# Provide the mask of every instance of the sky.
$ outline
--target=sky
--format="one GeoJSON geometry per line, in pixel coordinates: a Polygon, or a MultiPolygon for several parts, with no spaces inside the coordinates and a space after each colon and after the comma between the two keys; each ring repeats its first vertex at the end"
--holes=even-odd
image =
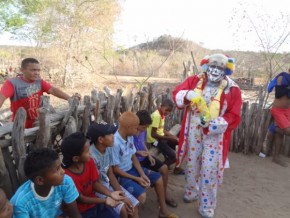
{"type": "MultiPolygon", "coordinates": [[[[138,44],[153,40],[164,34],[182,38],[190,40],[210,49],[237,50],[249,50],[254,51],[261,50],[257,34],[252,30],[254,25],[263,38],[263,41],[275,42],[282,33],[283,27],[290,22],[280,18],[281,14],[290,16],[290,11],[287,7],[287,0],[205,0],[201,1],[187,0],[120,0],[121,4],[121,13],[115,25],[115,33],[113,37],[116,47],[121,46],[126,48],[138,44]],[[252,23],[246,18],[242,19],[244,9],[247,13],[247,17],[251,17],[252,23]],[[267,33],[267,38],[263,36],[263,33],[267,33]]],[[[24,44],[10,39],[11,35],[5,34],[0,37],[0,44],[4,44],[8,45],[15,44],[24,44]]],[[[281,49],[283,51],[290,51],[290,46],[287,42],[281,49]]],[[[290,31],[290,24],[286,30],[290,31]]]]}
{"type": "MultiPolygon", "coordinates": [[[[202,45],[207,48],[212,49],[237,50],[260,50],[262,46],[259,46],[257,34],[252,30],[253,24],[247,19],[239,19],[243,17],[243,9],[248,13],[246,17],[250,17],[259,33],[267,32],[269,38],[274,42],[281,33],[282,27],[278,28],[279,24],[281,26],[285,25],[285,19],[280,19],[281,13],[289,16],[290,11],[287,7],[287,0],[205,0],[201,1],[187,0],[122,0],[122,11],[119,20],[115,26],[115,32],[114,39],[117,45],[128,47],[140,43],[149,41],[157,38],[161,35],[165,34],[190,40],[202,45]],[[273,24],[278,30],[270,28],[273,24]]],[[[289,51],[290,46],[282,49],[289,51]]],[[[290,31],[290,25],[287,30],[290,31]]]]}

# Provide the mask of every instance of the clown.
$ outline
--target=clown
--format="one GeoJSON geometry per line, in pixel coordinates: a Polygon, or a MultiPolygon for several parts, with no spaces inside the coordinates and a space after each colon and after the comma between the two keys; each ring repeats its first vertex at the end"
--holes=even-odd
{"type": "Polygon", "coordinates": [[[240,115],[242,102],[240,89],[236,83],[228,77],[234,71],[234,60],[222,54],[214,54],[206,57],[201,61],[201,65],[204,72],[188,78],[174,89],[173,94],[174,101],[179,109],[186,108],[183,119],[178,150],[177,166],[179,166],[185,159],[186,165],[186,181],[184,198],[184,202],[188,203],[199,199],[199,213],[204,217],[213,217],[216,206],[217,187],[222,183],[223,175],[224,170],[230,143],[231,131],[236,128],[240,122],[240,115]]]}

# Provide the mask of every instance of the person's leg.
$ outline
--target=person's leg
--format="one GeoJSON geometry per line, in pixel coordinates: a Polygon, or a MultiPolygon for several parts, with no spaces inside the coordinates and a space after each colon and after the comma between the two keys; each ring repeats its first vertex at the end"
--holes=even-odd
{"type": "MultiPolygon", "coordinates": [[[[168,145],[174,152],[175,157],[173,157],[173,152],[170,154],[173,160],[174,158],[176,163],[176,147],[178,144],[177,140],[176,142],[174,141],[168,140],[167,143],[168,145]]],[[[184,169],[180,168],[182,167],[177,167],[175,166],[173,173],[177,175],[184,175],[184,169]]]]}
{"type": "Polygon", "coordinates": [[[282,161],[279,156],[283,147],[284,134],[285,135],[290,136],[290,108],[286,109],[276,108],[272,108],[271,111],[272,115],[274,119],[277,124],[277,126],[275,126],[275,133],[276,131],[274,142],[274,148],[272,153],[273,155],[273,162],[285,167],[288,165],[282,161]]]}
{"type": "MultiPolygon", "coordinates": [[[[140,204],[144,203],[146,199],[146,195],[144,187],[143,187],[138,183],[130,179],[122,177],[119,177],[119,184],[124,188],[140,202],[140,204]]],[[[140,176],[135,168],[130,169],[132,170],[127,171],[127,173],[136,176],[140,176]]]]}
{"type": "Polygon", "coordinates": [[[155,158],[155,163],[154,167],[148,169],[151,169],[155,171],[158,171],[161,175],[163,181],[163,185],[165,194],[165,201],[167,205],[173,207],[177,207],[178,205],[170,196],[167,191],[168,180],[168,176],[169,170],[168,172],[168,167],[167,165],[162,163],[159,159],[155,158]]]}
{"type": "Polygon", "coordinates": [[[277,132],[275,135],[274,140],[274,145],[272,153],[273,157],[272,161],[275,163],[276,163],[284,167],[287,167],[287,164],[283,161],[280,159],[280,155],[282,147],[283,147],[284,135],[281,134],[277,132]]]}
{"type": "Polygon", "coordinates": [[[176,155],[175,150],[172,149],[168,144],[167,140],[159,140],[158,145],[158,147],[163,155],[164,155],[165,159],[164,164],[166,164],[170,169],[170,165],[174,164],[176,161],[176,155]]]}
{"type": "Polygon", "coordinates": [[[222,151],[219,147],[219,142],[222,137],[221,134],[212,135],[203,140],[203,145],[204,149],[202,155],[201,176],[199,195],[199,213],[204,217],[214,217],[214,211],[216,207],[217,193],[217,189],[219,182],[218,181],[220,175],[219,170],[220,172],[219,166],[222,166],[222,151]]]}
{"type": "Polygon", "coordinates": [[[201,144],[201,140],[198,139],[201,137],[195,137],[193,136],[198,135],[198,131],[191,131],[188,140],[188,148],[186,160],[185,178],[186,182],[185,187],[185,193],[183,199],[185,203],[189,203],[197,199],[198,199],[199,190],[200,176],[201,161],[202,159],[201,155],[203,150],[203,145],[201,144]]]}
{"type": "Polygon", "coordinates": [[[128,218],[127,210],[125,205],[123,205],[120,211],[120,218],[128,218]]]}
{"type": "MultiPolygon", "coordinates": [[[[143,170],[145,174],[149,179],[151,184],[151,187],[154,187],[157,197],[159,204],[160,209],[159,213],[159,217],[166,217],[170,215],[171,214],[173,215],[168,209],[166,205],[165,198],[165,194],[163,182],[161,175],[157,172],[147,170],[149,169],[143,168],[143,170]]],[[[174,216],[175,217],[176,217],[175,213],[174,216]]]]}
{"type": "Polygon", "coordinates": [[[133,215],[129,215],[130,218],[139,218],[139,211],[138,206],[136,206],[134,207],[134,211],[133,215]]]}

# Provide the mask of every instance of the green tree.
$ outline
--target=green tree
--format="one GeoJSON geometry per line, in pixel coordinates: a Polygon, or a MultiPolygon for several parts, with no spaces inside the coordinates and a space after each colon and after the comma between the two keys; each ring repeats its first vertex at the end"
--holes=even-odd
{"type": "Polygon", "coordinates": [[[75,60],[76,56],[79,59],[86,56],[91,60],[95,60],[99,58],[94,50],[102,47],[105,40],[108,49],[111,49],[112,41],[113,25],[116,18],[119,13],[119,4],[117,0],[26,0],[9,0],[7,1],[1,1],[0,17],[1,19],[0,24],[2,31],[8,31],[17,35],[25,40],[33,40],[38,47],[46,48],[55,53],[55,64],[61,68],[62,74],[62,84],[66,85],[71,76],[79,71],[78,64],[75,60]]]}

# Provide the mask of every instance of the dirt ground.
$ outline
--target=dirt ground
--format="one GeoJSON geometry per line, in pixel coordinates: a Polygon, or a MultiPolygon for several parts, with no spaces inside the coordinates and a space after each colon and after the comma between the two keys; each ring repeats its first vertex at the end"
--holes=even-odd
{"type": "MultiPolygon", "coordinates": [[[[245,155],[241,153],[229,153],[230,169],[226,169],[224,175],[224,183],[218,190],[217,208],[215,214],[215,218],[290,218],[290,172],[289,168],[284,168],[272,162],[270,157],[262,158],[255,155],[245,155]]],[[[189,204],[183,202],[183,193],[185,181],[184,176],[179,175],[175,175],[171,172],[169,176],[169,185],[168,190],[171,195],[179,204],[177,208],[169,208],[173,212],[177,214],[182,218],[199,218],[200,216],[197,210],[198,202],[189,203],[189,204]]],[[[147,200],[140,210],[140,218],[158,217],[158,206],[154,190],[150,189],[147,193],[147,200]]],[[[284,158],[286,162],[290,163],[290,158],[284,158]]]]}

